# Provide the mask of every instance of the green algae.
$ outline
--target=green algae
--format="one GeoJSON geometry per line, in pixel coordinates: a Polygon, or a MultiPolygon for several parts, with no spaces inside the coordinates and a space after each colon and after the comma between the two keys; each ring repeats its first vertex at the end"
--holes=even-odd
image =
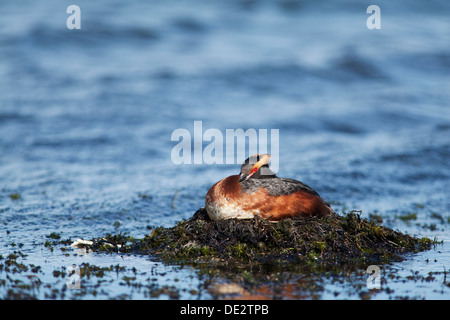
{"type": "Polygon", "coordinates": [[[9,198],[14,201],[19,200],[21,199],[21,195],[18,193],[11,193],[13,194],[9,194],[9,198]]]}
{"type": "Polygon", "coordinates": [[[361,218],[360,212],[352,212],[342,215],[335,214],[331,216],[320,218],[316,217],[284,220],[276,223],[260,219],[211,221],[202,207],[188,220],[183,220],[171,228],[158,227],[149,235],[142,239],[135,239],[122,235],[108,236],[98,241],[94,241],[92,248],[101,251],[129,252],[152,255],[165,262],[184,264],[212,263],[216,265],[250,265],[265,263],[292,263],[308,265],[320,263],[353,263],[357,261],[375,261],[386,262],[399,259],[402,253],[429,250],[437,242],[427,238],[417,238],[383,226],[371,220],[361,218]]]}

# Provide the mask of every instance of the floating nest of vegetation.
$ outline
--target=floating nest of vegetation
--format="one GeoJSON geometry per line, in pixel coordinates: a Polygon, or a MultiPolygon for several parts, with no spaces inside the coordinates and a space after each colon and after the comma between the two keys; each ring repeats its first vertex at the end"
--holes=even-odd
{"type": "Polygon", "coordinates": [[[201,263],[205,262],[229,265],[236,263],[242,264],[288,262],[300,263],[304,262],[309,264],[319,262],[342,263],[342,261],[368,260],[387,261],[397,258],[403,253],[428,250],[435,242],[428,238],[418,238],[396,231],[360,217],[358,211],[342,215],[335,214],[321,218],[315,217],[283,220],[276,223],[261,219],[238,220],[234,219],[218,221],[210,220],[205,209],[201,208],[188,220],[181,221],[172,228],[159,227],[154,229],[151,234],[142,239],[135,239],[121,235],[109,235],[100,240],[95,240],[88,246],[92,249],[110,251],[128,252],[152,255],[168,263],[201,263]]]}

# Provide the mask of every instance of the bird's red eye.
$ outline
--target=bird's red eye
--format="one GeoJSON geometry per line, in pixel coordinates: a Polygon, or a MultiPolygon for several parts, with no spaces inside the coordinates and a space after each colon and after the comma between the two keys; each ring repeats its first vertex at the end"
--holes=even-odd
{"type": "Polygon", "coordinates": [[[255,168],[254,167],[253,172],[256,172],[258,169],[259,168],[255,168]]]}

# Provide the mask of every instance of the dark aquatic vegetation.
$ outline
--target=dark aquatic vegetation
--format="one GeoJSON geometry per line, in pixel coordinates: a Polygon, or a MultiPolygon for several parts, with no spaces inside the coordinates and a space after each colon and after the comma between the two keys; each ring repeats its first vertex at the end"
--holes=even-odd
{"type": "Polygon", "coordinates": [[[183,221],[171,228],[158,227],[149,235],[142,239],[137,240],[121,235],[109,236],[95,241],[86,247],[96,250],[111,252],[131,252],[156,256],[166,262],[183,264],[188,263],[194,264],[199,263],[225,264],[229,267],[236,263],[250,265],[264,263],[310,263],[314,261],[322,263],[334,263],[339,260],[341,264],[351,264],[355,262],[368,260],[382,262],[399,259],[402,253],[429,250],[436,242],[427,238],[416,238],[382,226],[363,218],[357,213],[352,212],[342,216],[335,214],[328,217],[317,217],[289,219],[274,223],[263,219],[234,219],[215,221],[210,220],[205,209],[201,207],[190,220],[183,221]]]}

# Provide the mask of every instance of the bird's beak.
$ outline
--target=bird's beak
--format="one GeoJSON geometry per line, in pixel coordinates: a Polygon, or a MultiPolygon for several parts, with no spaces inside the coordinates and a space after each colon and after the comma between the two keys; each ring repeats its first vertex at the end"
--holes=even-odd
{"type": "Polygon", "coordinates": [[[258,170],[262,166],[269,163],[270,155],[271,154],[265,154],[261,156],[260,155],[260,160],[256,163],[254,164],[250,170],[249,174],[252,174],[258,170]]]}
{"type": "Polygon", "coordinates": [[[265,154],[261,156],[260,155],[260,160],[252,166],[252,167],[247,174],[242,173],[239,178],[239,182],[242,182],[248,180],[254,173],[258,171],[260,167],[264,165],[269,163],[270,156],[269,154],[265,154]]]}

